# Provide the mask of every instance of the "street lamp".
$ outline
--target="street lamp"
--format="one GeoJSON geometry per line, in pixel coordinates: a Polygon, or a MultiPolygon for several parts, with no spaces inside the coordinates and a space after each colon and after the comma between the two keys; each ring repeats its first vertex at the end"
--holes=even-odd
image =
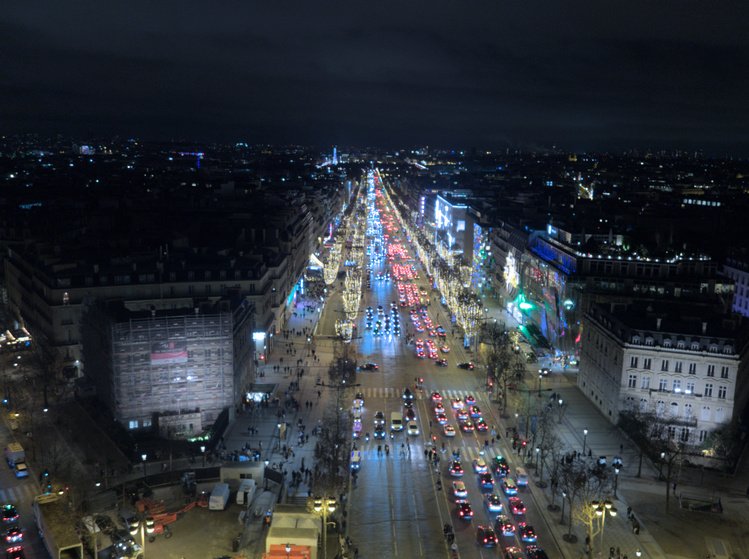
{"type": "Polygon", "coordinates": [[[562,398],[559,398],[558,402],[559,408],[558,407],[559,413],[559,421],[558,421],[561,425],[562,421],[563,411],[563,406],[564,402],[562,398]]]}
{"type": "Polygon", "coordinates": [[[142,557],[145,558],[145,533],[152,534],[154,531],[154,518],[146,513],[138,513],[131,522],[129,531],[132,536],[135,536],[139,529],[141,533],[142,547],[142,557]]]}
{"type": "Polygon", "coordinates": [[[146,464],[147,454],[143,453],[141,457],[142,457],[143,467],[143,472],[144,478],[146,475],[146,464]]]}
{"type": "Polygon", "coordinates": [[[583,430],[584,434],[584,438],[583,453],[582,451],[583,456],[585,455],[586,443],[588,431],[587,428],[583,430]]]}
{"type": "Polygon", "coordinates": [[[605,527],[606,513],[612,517],[615,517],[617,513],[617,509],[613,507],[613,503],[609,500],[606,500],[603,504],[599,504],[596,500],[591,503],[595,510],[595,514],[600,518],[602,518],[601,536],[600,543],[600,551],[604,550],[603,549],[603,538],[605,527]]]}
{"type": "Polygon", "coordinates": [[[536,456],[536,469],[538,472],[539,462],[539,458],[540,448],[538,447],[535,448],[536,456]]]}
{"type": "Polygon", "coordinates": [[[567,496],[566,492],[562,491],[562,509],[560,521],[560,524],[564,524],[564,514],[565,500],[567,496]]]}
{"type": "Polygon", "coordinates": [[[321,557],[324,559],[327,557],[326,552],[327,521],[328,513],[334,512],[336,508],[336,500],[329,498],[316,498],[314,502],[314,510],[317,512],[321,512],[323,517],[321,541],[322,552],[321,557]]]}
{"type": "Polygon", "coordinates": [[[203,466],[204,468],[206,464],[206,462],[205,452],[206,448],[205,445],[201,445],[200,449],[202,454],[203,466]]]}
{"type": "Polygon", "coordinates": [[[665,452],[661,452],[660,456],[661,460],[659,464],[659,481],[663,480],[662,470],[663,464],[665,460],[665,452]]]}
{"type": "Polygon", "coordinates": [[[617,498],[618,477],[618,476],[620,469],[617,467],[615,467],[615,479],[614,494],[614,498],[617,498]]]}

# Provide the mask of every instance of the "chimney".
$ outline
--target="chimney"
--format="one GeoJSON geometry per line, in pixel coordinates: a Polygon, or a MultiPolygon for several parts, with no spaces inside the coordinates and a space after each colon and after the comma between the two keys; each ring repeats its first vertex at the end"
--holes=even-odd
{"type": "Polygon", "coordinates": [[[656,320],[656,330],[659,331],[660,331],[661,327],[662,319],[663,318],[659,317],[656,320]]]}
{"type": "Polygon", "coordinates": [[[708,323],[705,321],[703,321],[702,324],[702,334],[705,335],[706,333],[708,323]]]}

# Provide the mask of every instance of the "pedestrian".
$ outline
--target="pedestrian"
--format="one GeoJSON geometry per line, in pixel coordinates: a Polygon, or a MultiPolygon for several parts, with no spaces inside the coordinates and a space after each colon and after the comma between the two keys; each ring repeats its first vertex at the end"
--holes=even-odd
{"type": "Polygon", "coordinates": [[[674,482],[672,485],[672,491],[673,495],[675,495],[676,491],[677,484],[674,482]]]}

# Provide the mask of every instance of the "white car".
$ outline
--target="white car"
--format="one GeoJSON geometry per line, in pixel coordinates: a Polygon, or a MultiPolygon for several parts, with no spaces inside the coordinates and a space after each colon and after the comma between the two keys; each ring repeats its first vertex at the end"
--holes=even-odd
{"type": "Polygon", "coordinates": [[[455,437],[456,433],[454,428],[450,425],[446,423],[443,427],[443,432],[444,436],[449,437],[455,437]]]}
{"type": "Polygon", "coordinates": [[[467,497],[467,492],[464,481],[453,481],[452,484],[453,489],[453,493],[456,498],[462,499],[467,497]]]}
{"type": "Polygon", "coordinates": [[[417,423],[414,421],[409,421],[407,425],[407,433],[410,435],[418,435],[419,433],[419,429],[417,423]]]}

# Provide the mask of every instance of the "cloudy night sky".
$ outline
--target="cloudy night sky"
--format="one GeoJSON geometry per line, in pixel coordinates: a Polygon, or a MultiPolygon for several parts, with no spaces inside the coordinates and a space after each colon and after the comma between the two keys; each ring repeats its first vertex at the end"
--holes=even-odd
{"type": "Polygon", "coordinates": [[[562,1],[514,2],[393,2],[245,1],[169,2],[162,0],[115,2],[105,1],[5,2],[0,20],[0,121],[3,133],[35,132],[104,137],[114,134],[147,139],[188,139],[201,141],[376,146],[395,148],[427,145],[449,149],[552,146],[579,151],[639,148],[703,148],[709,152],[749,156],[749,2],[562,1]]]}

